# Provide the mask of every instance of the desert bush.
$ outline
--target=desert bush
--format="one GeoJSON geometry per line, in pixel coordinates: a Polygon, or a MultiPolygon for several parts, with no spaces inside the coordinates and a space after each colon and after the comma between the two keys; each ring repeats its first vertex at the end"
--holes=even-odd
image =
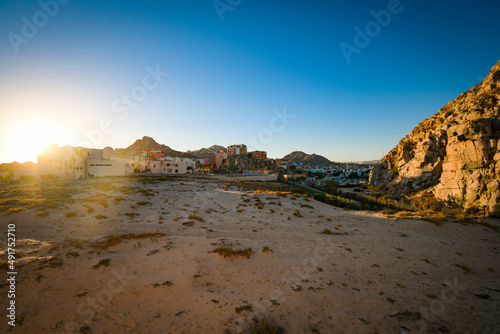
{"type": "Polygon", "coordinates": [[[319,234],[331,235],[334,233],[327,228],[325,228],[324,231],[323,231],[319,234]]]}
{"type": "Polygon", "coordinates": [[[496,203],[493,208],[489,214],[490,217],[499,218],[500,218],[500,203],[496,203]]]}
{"type": "Polygon", "coordinates": [[[77,213],[72,211],[71,212],[67,212],[65,215],[66,218],[72,218],[77,216],[77,213]]]}
{"type": "Polygon", "coordinates": [[[205,222],[205,220],[200,216],[194,215],[192,214],[187,217],[190,219],[192,219],[197,220],[201,222],[205,222]]]}
{"type": "Polygon", "coordinates": [[[211,251],[208,252],[211,253],[216,253],[224,257],[225,258],[234,256],[236,257],[240,256],[248,258],[255,252],[251,249],[253,248],[248,248],[241,250],[235,250],[231,247],[227,246],[220,246],[211,251]]]}
{"type": "Polygon", "coordinates": [[[263,252],[274,252],[268,247],[270,246],[265,245],[267,246],[263,246],[262,251],[263,252]]]}
{"type": "Polygon", "coordinates": [[[433,223],[438,226],[440,226],[442,222],[446,220],[446,216],[443,213],[439,212],[432,212],[428,213],[424,213],[421,218],[423,220],[433,223]]]}

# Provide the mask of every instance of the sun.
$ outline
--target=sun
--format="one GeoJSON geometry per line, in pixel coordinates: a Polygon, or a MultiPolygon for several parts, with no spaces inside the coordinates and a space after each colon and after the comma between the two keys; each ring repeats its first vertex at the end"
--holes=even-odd
{"type": "Polygon", "coordinates": [[[50,120],[34,118],[19,121],[13,124],[10,129],[9,139],[8,143],[3,143],[3,145],[7,145],[12,161],[23,162],[30,161],[37,162],[37,156],[43,152],[48,147],[52,144],[56,144],[63,146],[67,144],[67,134],[64,127],[50,120]]]}

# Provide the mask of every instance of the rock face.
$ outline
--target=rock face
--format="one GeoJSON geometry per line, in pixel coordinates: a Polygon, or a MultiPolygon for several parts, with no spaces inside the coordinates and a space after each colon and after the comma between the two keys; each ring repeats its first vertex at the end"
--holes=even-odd
{"type": "Polygon", "coordinates": [[[250,171],[254,170],[256,171],[267,170],[273,172],[279,171],[279,167],[275,165],[273,161],[265,160],[260,160],[252,158],[247,155],[238,155],[236,156],[230,156],[226,159],[221,167],[222,171],[237,173],[245,171],[250,171]]]}
{"type": "Polygon", "coordinates": [[[482,82],[443,107],[433,116],[421,122],[392,150],[375,166],[370,176],[370,185],[382,187],[390,196],[401,197],[423,191],[430,191],[441,201],[450,201],[465,207],[478,206],[488,206],[492,208],[500,199],[500,102],[500,60],[482,82]]]}

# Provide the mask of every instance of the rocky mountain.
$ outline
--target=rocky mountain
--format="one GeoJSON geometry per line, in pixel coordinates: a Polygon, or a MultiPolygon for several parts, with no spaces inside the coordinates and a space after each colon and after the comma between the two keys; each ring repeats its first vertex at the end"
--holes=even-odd
{"type": "Polygon", "coordinates": [[[433,193],[437,199],[456,203],[464,207],[481,206],[493,207],[500,199],[500,114],[499,110],[500,90],[500,59],[483,81],[447,104],[434,115],[418,124],[409,134],[374,167],[370,177],[370,185],[382,187],[390,196],[397,197],[419,193],[424,191],[433,193]]]}
{"type": "Polygon", "coordinates": [[[160,151],[167,156],[180,157],[186,157],[195,158],[195,155],[185,153],[171,149],[170,147],[162,144],[157,143],[154,139],[150,137],[145,136],[141,139],[138,139],[131,145],[124,149],[116,149],[115,153],[117,157],[121,157],[123,158],[132,156],[149,149],[160,151]]]}
{"type": "Polygon", "coordinates": [[[296,164],[302,163],[314,165],[318,165],[331,164],[332,162],[326,158],[320,155],[312,154],[307,154],[301,151],[295,151],[281,158],[281,160],[287,160],[293,163],[298,163],[296,164]]]}

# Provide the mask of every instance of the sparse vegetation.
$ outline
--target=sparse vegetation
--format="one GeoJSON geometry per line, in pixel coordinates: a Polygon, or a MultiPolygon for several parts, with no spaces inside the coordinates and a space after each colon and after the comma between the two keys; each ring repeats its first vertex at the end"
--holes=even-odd
{"type": "Polygon", "coordinates": [[[100,220],[107,219],[108,217],[104,215],[97,215],[94,217],[98,220],[100,220]]]}
{"type": "Polygon", "coordinates": [[[66,218],[73,218],[77,216],[77,213],[72,211],[71,212],[67,212],[65,215],[66,218]]]}
{"type": "Polygon", "coordinates": [[[201,222],[205,222],[205,221],[201,216],[197,216],[197,215],[192,214],[187,217],[190,219],[192,219],[197,220],[201,222]]]}
{"type": "Polygon", "coordinates": [[[118,235],[114,236],[109,236],[91,244],[92,247],[101,249],[105,249],[119,244],[125,240],[133,240],[149,238],[157,238],[165,236],[165,233],[155,232],[150,233],[143,233],[118,235]]]}
{"type": "Polygon", "coordinates": [[[211,251],[208,252],[211,253],[216,253],[224,257],[225,258],[234,256],[235,257],[241,256],[242,257],[250,258],[251,254],[255,252],[251,249],[253,248],[248,248],[241,250],[236,249],[236,250],[229,246],[220,246],[211,251]]]}
{"type": "Polygon", "coordinates": [[[103,259],[99,261],[99,263],[93,266],[92,267],[93,270],[99,269],[101,266],[108,267],[110,264],[110,259],[103,259]]]}
{"type": "Polygon", "coordinates": [[[274,252],[268,247],[270,246],[265,245],[267,246],[263,246],[262,251],[263,252],[274,252]]]}
{"type": "Polygon", "coordinates": [[[236,313],[240,313],[245,311],[249,311],[249,312],[253,311],[253,309],[252,305],[246,304],[248,305],[239,306],[241,307],[236,307],[235,310],[236,313]]]}
{"type": "Polygon", "coordinates": [[[324,231],[323,231],[319,234],[331,235],[334,233],[327,228],[325,228],[324,231]]]}

